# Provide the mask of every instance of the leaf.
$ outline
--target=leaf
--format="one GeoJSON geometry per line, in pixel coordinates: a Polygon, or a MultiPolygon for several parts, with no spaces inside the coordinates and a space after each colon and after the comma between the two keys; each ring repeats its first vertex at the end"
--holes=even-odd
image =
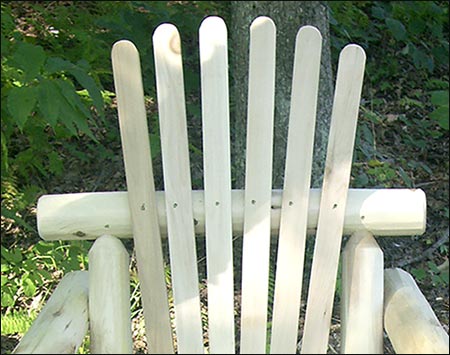
{"type": "Polygon", "coordinates": [[[45,70],[51,74],[69,70],[69,69],[75,65],[70,62],[59,57],[49,57],[46,62],[45,65],[45,70]]]}
{"type": "Polygon", "coordinates": [[[387,26],[395,38],[397,40],[402,41],[400,40],[405,40],[407,37],[407,33],[405,28],[402,22],[399,21],[391,18],[387,18],[386,17],[385,22],[387,26]]]}
{"type": "Polygon", "coordinates": [[[104,117],[103,96],[102,98],[101,92],[95,82],[87,73],[80,69],[74,68],[69,71],[84,88],[88,91],[91,98],[96,109],[98,114],[102,117],[104,117]]]}
{"type": "Polygon", "coordinates": [[[40,109],[41,113],[43,117],[50,125],[54,129],[57,123],[60,109],[60,103],[59,99],[61,95],[60,94],[59,89],[54,80],[43,80],[38,87],[38,105],[40,109]]]}
{"type": "Polygon", "coordinates": [[[372,8],[372,16],[380,20],[381,20],[385,19],[386,15],[385,10],[381,7],[375,4],[372,8]]]}
{"type": "MultiPolygon", "coordinates": [[[[10,292],[8,292],[9,290],[4,291],[6,292],[2,292],[1,297],[1,306],[4,307],[10,307],[14,305],[14,299],[10,292]]],[[[3,321],[2,323],[2,329],[3,327],[3,321]]],[[[2,331],[3,333],[3,330],[2,331]]]]}
{"type": "Polygon", "coordinates": [[[398,169],[398,173],[405,183],[407,187],[413,187],[413,184],[411,179],[407,174],[402,167],[399,167],[398,169]]]}
{"type": "Polygon", "coordinates": [[[61,158],[55,151],[51,151],[48,157],[49,159],[49,171],[56,175],[60,175],[63,171],[64,170],[64,166],[62,162],[61,158]]]}
{"type": "Polygon", "coordinates": [[[441,90],[437,91],[435,91],[431,92],[431,103],[436,106],[444,106],[448,107],[449,105],[449,91],[441,90]]]}
{"type": "MultiPolygon", "coordinates": [[[[20,249],[16,248],[9,250],[2,246],[1,250],[1,254],[3,258],[9,262],[14,265],[17,265],[22,261],[22,257],[20,249]]],[[[2,213],[3,215],[3,210],[2,213]]]]}
{"type": "Polygon", "coordinates": [[[18,127],[22,130],[31,113],[35,106],[37,97],[36,92],[36,87],[31,87],[26,86],[22,87],[14,87],[9,91],[7,99],[7,107],[13,118],[18,127]]]}
{"type": "Polygon", "coordinates": [[[46,54],[41,46],[36,46],[32,44],[25,42],[19,42],[17,48],[17,49],[12,58],[13,63],[19,68],[23,70],[25,76],[24,80],[28,82],[35,78],[40,72],[44,64],[46,58],[46,54]]]}
{"type": "Polygon", "coordinates": [[[52,57],[47,60],[46,68],[49,72],[54,73],[62,71],[65,71],[73,75],[80,85],[85,88],[88,92],[98,113],[102,117],[104,117],[104,102],[99,88],[93,79],[88,74],[86,70],[68,61],[58,57],[52,57]]]}
{"type": "Polygon", "coordinates": [[[430,73],[433,71],[434,67],[434,63],[433,58],[427,55],[424,51],[417,48],[418,47],[413,47],[412,56],[414,65],[417,69],[426,68],[430,73]]]}
{"type": "Polygon", "coordinates": [[[420,269],[413,268],[412,270],[411,268],[411,272],[418,281],[425,279],[427,275],[426,271],[423,269],[422,268],[420,269]]]}
{"type": "Polygon", "coordinates": [[[90,112],[85,106],[76,92],[75,88],[71,82],[67,80],[58,80],[57,83],[60,89],[62,94],[73,109],[83,114],[86,118],[90,118],[91,116],[90,112]]]}
{"type": "Polygon", "coordinates": [[[64,80],[58,80],[57,83],[61,90],[61,92],[65,99],[61,100],[61,122],[75,135],[79,135],[74,125],[82,132],[87,135],[96,142],[98,142],[94,135],[92,133],[87,123],[87,119],[90,117],[90,113],[83,104],[70,83],[64,80]]]}
{"type": "Polygon", "coordinates": [[[23,282],[23,288],[25,296],[30,297],[34,296],[36,290],[36,286],[30,278],[26,277],[22,280],[23,282]]]}
{"type": "Polygon", "coordinates": [[[1,275],[1,287],[2,287],[7,283],[8,279],[5,275],[1,275]]]}
{"type": "Polygon", "coordinates": [[[448,130],[449,130],[449,108],[445,106],[441,106],[429,114],[429,117],[437,121],[437,122],[443,129],[448,130]]]}

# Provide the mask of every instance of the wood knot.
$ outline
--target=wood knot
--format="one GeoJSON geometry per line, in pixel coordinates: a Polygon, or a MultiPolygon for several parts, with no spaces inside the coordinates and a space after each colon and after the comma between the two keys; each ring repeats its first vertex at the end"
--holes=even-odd
{"type": "Polygon", "coordinates": [[[180,53],[181,55],[180,37],[175,33],[173,33],[169,42],[169,47],[172,52],[179,55],[180,53]]]}

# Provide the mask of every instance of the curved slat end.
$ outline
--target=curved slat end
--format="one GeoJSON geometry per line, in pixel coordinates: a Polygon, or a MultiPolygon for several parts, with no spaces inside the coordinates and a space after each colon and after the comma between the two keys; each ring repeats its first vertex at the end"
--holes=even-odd
{"type": "Polygon", "coordinates": [[[275,32],[275,27],[276,27],[274,22],[270,17],[264,16],[258,16],[253,20],[251,24],[250,29],[253,29],[262,26],[269,28],[272,28],[275,32]]]}
{"type": "Polygon", "coordinates": [[[135,50],[137,53],[137,49],[133,42],[129,40],[124,39],[118,41],[113,44],[112,51],[113,53],[119,50],[125,49],[130,50],[135,50]]]}
{"type": "Polygon", "coordinates": [[[218,16],[206,16],[202,21],[200,26],[200,30],[219,30],[223,31],[224,29],[226,32],[226,26],[225,22],[222,17],[218,16]]]}
{"type": "Polygon", "coordinates": [[[153,41],[171,41],[175,38],[178,37],[179,39],[179,32],[177,28],[174,24],[170,23],[162,23],[156,28],[153,34],[153,41]]]}
{"type": "Polygon", "coordinates": [[[307,25],[300,27],[300,28],[297,34],[297,40],[299,40],[299,38],[305,37],[318,40],[322,40],[322,36],[320,31],[319,30],[319,29],[314,26],[308,25],[307,25]]]}
{"type": "Polygon", "coordinates": [[[347,45],[342,49],[341,54],[341,56],[346,55],[352,55],[360,57],[364,62],[366,59],[366,54],[363,48],[360,46],[352,43],[347,45]]]}
{"type": "Polygon", "coordinates": [[[201,40],[205,40],[212,43],[217,42],[221,43],[227,40],[227,29],[226,25],[224,21],[221,17],[215,16],[207,16],[202,22],[199,29],[199,35],[201,40]]]}

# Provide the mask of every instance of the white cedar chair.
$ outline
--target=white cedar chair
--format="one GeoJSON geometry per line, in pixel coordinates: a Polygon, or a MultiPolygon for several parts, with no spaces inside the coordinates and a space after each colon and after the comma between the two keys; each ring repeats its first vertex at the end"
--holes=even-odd
{"type": "Polygon", "coordinates": [[[373,236],[422,234],[425,228],[426,210],[425,194],[419,189],[349,189],[350,173],[366,53],[360,47],[350,43],[340,54],[322,189],[310,189],[310,181],[322,37],[316,28],[306,25],[299,30],[296,41],[284,189],[273,191],[271,182],[275,57],[275,26],[270,18],[260,16],[252,23],[250,41],[246,177],[244,190],[231,190],[227,47],[227,28],[219,17],[207,17],[200,26],[201,93],[203,126],[204,191],[192,191],[188,148],[180,40],[176,27],[170,24],[160,24],[153,36],[165,190],[155,192],[138,51],[130,41],[119,41],[113,46],[112,57],[128,192],[81,193],[42,196],[38,204],[38,225],[40,236],[45,240],[96,239],[89,254],[89,270],[70,273],[65,276],[31,328],[16,349],[15,353],[66,353],[76,351],[90,327],[91,353],[132,353],[132,341],[130,321],[129,257],[119,238],[134,238],[149,350],[153,353],[205,353],[200,306],[196,251],[196,234],[206,237],[208,309],[208,335],[209,353],[295,353],[301,343],[301,353],[326,353],[343,235],[352,235],[342,253],[341,353],[383,353],[383,324],[396,353],[448,353],[448,336],[410,275],[399,269],[383,270],[383,254],[373,236]],[[241,301],[239,329],[235,325],[232,235],[243,235],[241,301]],[[299,323],[306,235],[315,233],[315,245],[310,277],[304,326],[299,330],[299,323]],[[270,236],[278,236],[278,246],[273,311],[268,333],[268,295],[270,236]],[[168,236],[174,305],[174,321],[170,318],[160,236],[168,236]]]}

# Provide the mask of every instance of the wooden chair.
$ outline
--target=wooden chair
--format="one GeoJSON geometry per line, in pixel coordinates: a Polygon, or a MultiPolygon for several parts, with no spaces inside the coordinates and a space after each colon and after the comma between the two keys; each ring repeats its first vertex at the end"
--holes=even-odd
{"type": "Polygon", "coordinates": [[[227,32],[224,22],[219,17],[207,17],[200,26],[201,93],[203,128],[204,190],[193,191],[191,185],[180,40],[176,27],[170,24],[159,25],[153,36],[165,191],[155,191],[139,58],[136,48],[130,41],[118,41],[111,50],[128,192],[80,193],[42,196],[38,203],[38,225],[40,236],[47,240],[96,239],[89,254],[89,270],[67,274],[15,351],[19,353],[64,353],[76,351],[89,327],[92,353],[132,353],[129,282],[129,257],[119,238],[134,238],[149,350],[153,353],[204,353],[206,343],[210,353],[294,353],[300,348],[302,353],[327,353],[328,343],[343,235],[351,235],[342,254],[341,353],[383,353],[383,326],[397,352],[443,353],[448,351],[448,336],[410,275],[399,269],[383,270],[383,254],[373,236],[419,235],[425,230],[426,208],[425,194],[419,189],[349,189],[351,165],[366,55],[361,47],[351,43],[343,49],[339,59],[325,170],[322,189],[310,189],[310,182],[321,50],[321,35],[315,27],[305,26],[299,30],[296,41],[284,186],[283,190],[273,190],[271,182],[275,70],[275,25],[269,17],[257,17],[250,28],[249,84],[245,190],[232,190],[230,163],[227,32]],[[206,238],[207,274],[207,342],[204,338],[200,305],[195,236],[206,238]],[[299,328],[306,236],[316,235],[312,263],[303,325],[299,328]],[[235,317],[233,249],[233,236],[243,236],[239,318],[235,317]],[[271,238],[278,238],[273,312],[268,314],[268,287],[271,238]],[[173,296],[173,306],[168,302],[161,239],[168,237],[173,296]],[[173,307],[173,320],[168,310],[173,307]]]}

